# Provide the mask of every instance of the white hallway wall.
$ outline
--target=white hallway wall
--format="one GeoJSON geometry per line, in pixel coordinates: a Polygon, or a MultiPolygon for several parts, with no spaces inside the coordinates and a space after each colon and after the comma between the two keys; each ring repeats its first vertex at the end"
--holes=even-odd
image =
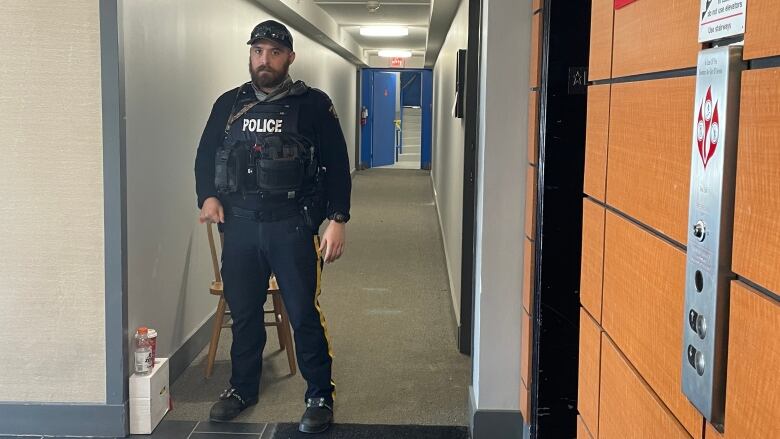
{"type": "Polygon", "coordinates": [[[521,319],[524,201],[526,171],[528,90],[523,84],[529,84],[531,1],[483,0],[479,133],[477,181],[476,280],[475,294],[473,396],[476,410],[503,410],[519,412],[521,319]]]}
{"type": "MultiPolygon", "coordinates": [[[[154,327],[159,331],[158,349],[161,356],[167,356],[179,349],[214,312],[217,301],[206,289],[213,276],[204,225],[198,224],[193,169],[197,145],[213,103],[220,94],[248,80],[248,48],[245,44],[252,28],[259,22],[272,17],[255,3],[247,0],[183,0],[164,2],[149,0],[125,0],[122,4],[124,39],[127,152],[128,321],[130,330],[142,324],[154,327]]],[[[296,60],[291,69],[291,75],[327,92],[336,106],[347,141],[351,164],[354,168],[356,67],[341,57],[292,29],[295,40],[296,60]]]]}
{"type": "Polygon", "coordinates": [[[464,119],[453,118],[452,111],[455,99],[456,66],[458,49],[467,49],[468,25],[468,0],[462,0],[435,65],[433,72],[434,101],[432,163],[432,176],[437,206],[440,218],[454,310],[459,323],[460,316],[462,223],[464,142],[465,130],[464,119]]]}

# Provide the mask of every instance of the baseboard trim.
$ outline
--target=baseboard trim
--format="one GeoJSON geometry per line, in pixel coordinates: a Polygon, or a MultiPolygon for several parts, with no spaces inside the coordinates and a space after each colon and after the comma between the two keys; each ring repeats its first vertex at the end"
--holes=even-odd
{"type": "Polygon", "coordinates": [[[192,363],[199,353],[209,344],[212,330],[215,319],[215,315],[207,319],[203,323],[184,344],[171,355],[169,362],[169,382],[173,384],[192,363]]]}
{"type": "Polygon", "coordinates": [[[0,403],[0,435],[70,436],[77,437],[125,437],[128,433],[128,407],[127,403],[120,405],[78,404],[25,402],[17,403],[0,403]]]}
{"type": "Polygon", "coordinates": [[[469,386],[469,423],[471,439],[517,438],[524,438],[526,429],[524,423],[522,415],[519,410],[481,410],[476,408],[476,401],[473,386],[469,386]]]}

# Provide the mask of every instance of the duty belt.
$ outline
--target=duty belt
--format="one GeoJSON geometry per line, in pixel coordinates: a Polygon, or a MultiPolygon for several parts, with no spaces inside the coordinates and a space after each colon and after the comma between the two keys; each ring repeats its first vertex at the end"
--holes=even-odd
{"type": "Polygon", "coordinates": [[[261,222],[273,222],[293,217],[300,214],[300,208],[296,205],[286,205],[278,208],[265,210],[251,210],[234,207],[231,208],[231,213],[234,217],[261,222]]]}

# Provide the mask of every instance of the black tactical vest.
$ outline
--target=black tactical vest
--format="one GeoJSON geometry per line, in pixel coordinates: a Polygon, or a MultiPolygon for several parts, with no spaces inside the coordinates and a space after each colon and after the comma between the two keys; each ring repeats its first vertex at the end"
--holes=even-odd
{"type": "MultiPolygon", "coordinates": [[[[215,176],[216,188],[220,195],[239,193],[245,195],[255,195],[264,200],[298,200],[317,191],[319,172],[318,155],[314,145],[310,140],[298,133],[299,106],[295,103],[259,102],[254,98],[243,102],[237,100],[226,126],[223,145],[217,149],[215,176]]],[[[254,92],[250,89],[249,94],[254,97],[254,92]]]]}

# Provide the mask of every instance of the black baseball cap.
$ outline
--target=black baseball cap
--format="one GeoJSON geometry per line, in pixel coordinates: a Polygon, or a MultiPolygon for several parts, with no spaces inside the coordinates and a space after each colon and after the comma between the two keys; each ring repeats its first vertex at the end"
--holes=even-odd
{"type": "Polygon", "coordinates": [[[258,24],[253,30],[247,43],[249,46],[261,39],[268,39],[288,48],[292,51],[293,49],[293,38],[286,26],[274,20],[267,20],[258,24]]]}

